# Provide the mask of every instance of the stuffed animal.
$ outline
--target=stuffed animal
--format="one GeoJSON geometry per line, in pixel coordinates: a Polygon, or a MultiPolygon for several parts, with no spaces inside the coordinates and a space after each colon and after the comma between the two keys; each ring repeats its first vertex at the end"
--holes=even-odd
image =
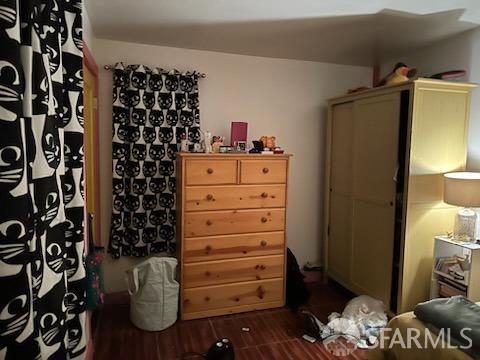
{"type": "Polygon", "coordinates": [[[415,77],[418,71],[414,68],[409,68],[406,64],[399,62],[395,66],[392,72],[391,72],[379,82],[378,86],[393,85],[408,81],[415,77]]]}
{"type": "Polygon", "coordinates": [[[218,136],[213,136],[212,139],[212,151],[215,153],[219,153],[219,150],[221,146],[222,146],[224,141],[224,137],[218,136]]]}
{"type": "Polygon", "coordinates": [[[274,136],[262,136],[260,139],[264,146],[264,148],[267,148],[273,150],[276,146],[276,137],[274,136]]]}

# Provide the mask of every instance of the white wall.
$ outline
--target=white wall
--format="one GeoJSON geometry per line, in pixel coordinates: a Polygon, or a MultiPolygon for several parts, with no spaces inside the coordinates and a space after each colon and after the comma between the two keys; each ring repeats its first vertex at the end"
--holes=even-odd
{"type": "MultiPolygon", "coordinates": [[[[301,265],[307,260],[320,261],[322,217],[323,158],[326,99],[344,93],[348,88],[371,83],[371,68],[247,56],[155,46],[107,40],[95,39],[94,44],[96,60],[100,68],[99,106],[100,124],[100,166],[102,205],[102,244],[108,244],[111,209],[111,130],[112,74],[102,69],[103,65],[122,61],[126,64],[141,63],[146,65],[183,70],[198,70],[206,73],[208,77],[200,80],[200,103],[202,128],[210,130],[217,135],[230,136],[230,121],[247,121],[249,125],[249,139],[257,139],[262,135],[276,135],[278,143],[294,156],[291,161],[288,213],[288,243],[301,265]]],[[[124,290],[123,270],[142,260],[126,258],[113,261],[108,255],[104,262],[105,283],[107,292],[124,290]]]]}
{"type": "MultiPolygon", "coordinates": [[[[467,71],[467,80],[473,82],[480,83],[480,29],[469,31],[441,42],[411,53],[394,60],[382,64],[381,70],[382,74],[388,73],[393,67],[396,62],[401,61],[410,66],[417,68],[420,76],[427,76],[444,71],[462,69],[467,71]]],[[[468,154],[468,159],[467,166],[469,170],[480,171],[480,88],[473,91],[469,131],[468,154]]]]}

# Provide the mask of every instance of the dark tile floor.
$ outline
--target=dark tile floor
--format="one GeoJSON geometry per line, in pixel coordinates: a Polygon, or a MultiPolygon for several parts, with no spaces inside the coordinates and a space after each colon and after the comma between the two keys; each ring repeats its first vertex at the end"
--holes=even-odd
{"type": "MultiPolygon", "coordinates": [[[[191,352],[204,353],[217,338],[228,337],[235,347],[235,360],[280,359],[310,360],[319,359],[339,359],[328,352],[321,342],[309,343],[302,339],[303,317],[299,314],[284,308],[187,321],[179,321],[171,327],[161,332],[147,332],[134,327],[129,320],[129,309],[127,304],[111,304],[104,307],[99,316],[95,339],[95,359],[102,360],[113,359],[146,360],[201,359],[202,357],[187,354],[191,352]],[[241,330],[245,327],[251,328],[248,333],[241,330]]],[[[350,298],[348,294],[335,284],[309,284],[312,294],[307,308],[317,316],[322,322],[326,322],[329,314],[333,311],[341,312],[350,298]]],[[[351,355],[340,359],[367,359],[367,352],[358,350],[351,355]]]]}

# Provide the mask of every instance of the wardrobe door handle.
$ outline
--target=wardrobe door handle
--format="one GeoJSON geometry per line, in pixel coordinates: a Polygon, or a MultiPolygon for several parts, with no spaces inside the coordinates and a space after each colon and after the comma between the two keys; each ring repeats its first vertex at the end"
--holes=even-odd
{"type": "Polygon", "coordinates": [[[269,169],[265,167],[266,168],[262,168],[264,169],[262,170],[264,174],[267,174],[269,171],[269,169]]]}
{"type": "Polygon", "coordinates": [[[215,171],[211,168],[208,168],[207,171],[208,174],[211,174],[215,171]]]}
{"type": "Polygon", "coordinates": [[[264,192],[261,194],[262,199],[263,198],[267,198],[268,197],[268,193],[264,192]]]}
{"type": "Polygon", "coordinates": [[[262,216],[261,221],[263,223],[265,223],[269,220],[267,218],[263,217],[262,216]]]}
{"type": "Polygon", "coordinates": [[[263,240],[262,240],[260,244],[263,248],[264,247],[267,245],[267,241],[263,240]]]}
{"type": "Polygon", "coordinates": [[[398,180],[399,165],[397,165],[393,176],[393,180],[396,184],[398,180]]]}
{"type": "Polygon", "coordinates": [[[207,194],[206,199],[209,201],[213,200],[213,195],[211,194],[207,194]]]}

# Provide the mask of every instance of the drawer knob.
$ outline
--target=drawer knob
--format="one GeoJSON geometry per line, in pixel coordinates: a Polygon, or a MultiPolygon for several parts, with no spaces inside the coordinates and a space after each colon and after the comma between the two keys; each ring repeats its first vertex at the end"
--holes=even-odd
{"type": "Polygon", "coordinates": [[[264,169],[262,170],[264,174],[267,174],[269,171],[269,169],[265,167],[266,168],[262,168],[264,169]]]}
{"type": "Polygon", "coordinates": [[[205,248],[205,252],[208,254],[211,252],[212,248],[210,245],[207,245],[205,248]]]}
{"type": "Polygon", "coordinates": [[[264,246],[263,247],[267,245],[267,241],[263,240],[262,240],[260,244],[262,245],[260,246],[264,246]]]}
{"type": "Polygon", "coordinates": [[[210,220],[207,220],[206,223],[207,226],[210,226],[214,223],[210,220]]]}
{"type": "Polygon", "coordinates": [[[269,220],[265,217],[262,217],[261,220],[262,223],[265,223],[269,220]]]}
{"type": "Polygon", "coordinates": [[[213,195],[211,194],[207,194],[206,199],[209,201],[213,200],[213,195]]]}
{"type": "Polygon", "coordinates": [[[257,293],[259,298],[262,299],[264,298],[265,290],[261,287],[263,286],[259,286],[257,289],[257,293]]]}
{"type": "Polygon", "coordinates": [[[209,271],[206,271],[205,274],[205,276],[209,277],[211,274],[209,271]]]}
{"type": "Polygon", "coordinates": [[[211,174],[215,171],[211,168],[208,168],[207,171],[208,174],[211,174]]]}
{"type": "Polygon", "coordinates": [[[268,197],[268,193],[264,192],[261,194],[262,199],[263,198],[267,198],[268,197]]]}
{"type": "Polygon", "coordinates": [[[205,299],[206,302],[210,301],[210,297],[206,296],[205,299]]]}
{"type": "Polygon", "coordinates": [[[266,268],[266,266],[264,265],[260,265],[260,270],[265,270],[266,268]]]}

